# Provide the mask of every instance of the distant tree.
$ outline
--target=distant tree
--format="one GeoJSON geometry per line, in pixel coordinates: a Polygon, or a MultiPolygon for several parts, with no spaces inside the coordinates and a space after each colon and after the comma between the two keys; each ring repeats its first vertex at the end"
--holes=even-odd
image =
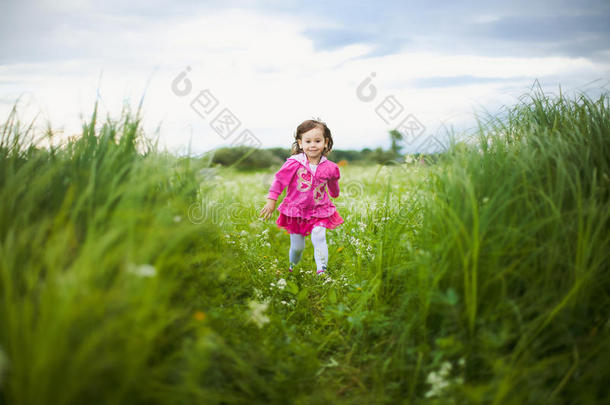
{"type": "Polygon", "coordinates": [[[275,147],[277,148],[272,148],[266,149],[270,152],[275,156],[279,158],[283,161],[287,159],[290,155],[290,150],[289,148],[285,148],[275,147]]]}
{"type": "Polygon", "coordinates": [[[219,164],[225,166],[233,166],[240,170],[251,170],[262,169],[283,164],[283,160],[268,150],[264,149],[256,149],[244,146],[228,148],[226,147],[216,149],[212,160],[213,164],[219,164]]]}
{"type": "Polygon", "coordinates": [[[370,158],[377,163],[386,165],[391,164],[396,162],[396,156],[394,152],[390,150],[383,150],[380,146],[370,153],[370,158]]]}
{"type": "Polygon", "coordinates": [[[361,160],[363,160],[363,155],[359,152],[355,150],[342,150],[334,149],[329,153],[328,157],[330,160],[335,161],[345,160],[351,162],[361,160]]]}
{"type": "Polygon", "coordinates": [[[389,133],[391,140],[391,148],[390,150],[394,153],[396,157],[400,156],[401,154],[400,150],[402,149],[402,145],[399,145],[399,142],[403,140],[403,135],[398,131],[394,129],[394,130],[389,131],[389,133]]]}

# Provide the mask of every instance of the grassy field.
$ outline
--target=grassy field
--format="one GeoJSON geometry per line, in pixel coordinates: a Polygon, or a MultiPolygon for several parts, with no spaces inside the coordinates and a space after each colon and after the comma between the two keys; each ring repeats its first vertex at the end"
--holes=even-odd
{"type": "Polygon", "coordinates": [[[507,109],[502,119],[488,118],[470,144],[455,145],[435,165],[343,166],[340,197],[334,201],[346,223],[327,233],[330,255],[328,276],[315,276],[312,244],[308,237],[303,258],[293,274],[287,273],[289,237],[273,223],[258,219],[274,171],[245,172],[209,168],[207,159],[180,158],[161,152],[141,133],[139,120],[127,112],[119,119],[101,121],[95,112],[79,137],[51,149],[34,148],[36,134],[12,113],[0,130],[0,403],[15,404],[194,404],[393,404],[397,403],[464,404],[596,404],[609,397],[610,357],[610,108],[607,94],[596,100],[533,93],[507,109]]]}

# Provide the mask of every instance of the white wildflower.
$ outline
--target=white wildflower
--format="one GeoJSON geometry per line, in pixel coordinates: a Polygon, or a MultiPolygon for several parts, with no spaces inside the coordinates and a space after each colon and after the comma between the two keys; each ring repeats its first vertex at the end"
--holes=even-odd
{"type": "Polygon", "coordinates": [[[250,301],[249,304],[250,312],[250,316],[249,320],[253,322],[260,328],[265,324],[270,321],[269,317],[264,314],[268,307],[268,302],[264,302],[250,301]]]}
{"type": "Polygon", "coordinates": [[[156,271],[155,267],[149,264],[136,265],[130,264],[128,267],[128,271],[131,273],[141,277],[152,277],[156,275],[156,271]]]}
{"type": "Polygon", "coordinates": [[[429,391],[424,395],[427,397],[439,396],[442,395],[443,391],[449,386],[449,382],[445,379],[444,379],[442,375],[433,371],[427,377],[426,381],[431,387],[429,391]]]}
{"type": "Polygon", "coordinates": [[[253,289],[255,297],[257,297],[257,299],[261,300],[263,299],[263,295],[261,291],[257,288],[255,288],[253,289]]]}
{"type": "Polygon", "coordinates": [[[286,286],[286,280],[283,278],[282,278],[278,280],[277,285],[278,289],[283,290],[286,286]]]}
{"type": "Polygon", "coordinates": [[[182,218],[181,216],[177,215],[173,217],[173,221],[177,223],[180,222],[181,222],[182,218]]]}
{"type": "MultiPolygon", "coordinates": [[[[445,394],[448,387],[453,384],[463,384],[463,377],[449,378],[452,368],[452,363],[446,361],[441,364],[439,371],[431,371],[427,377],[426,382],[430,385],[430,389],[426,392],[425,397],[429,398],[432,397],[439,397],[445,394]]],[[[460,361],[464,359],[460,359],[460,361]]]]}

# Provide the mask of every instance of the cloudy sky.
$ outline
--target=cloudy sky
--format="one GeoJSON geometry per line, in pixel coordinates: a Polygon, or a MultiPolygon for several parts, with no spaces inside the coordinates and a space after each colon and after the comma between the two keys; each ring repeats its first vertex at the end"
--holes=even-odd
{"type": "Polygon", "coordinates": [[[77,133],[82,121],[90,115],[97,98],[103,115],[117,119],[126,104],[136,110],[141,99],[145,131],[151,135],[158,131],[161,146],[178,153],[198,153],[220,146],[254,140],[264,147],[289,147],[295,127],[304,120],[317,116],[329,123],[337,149],[389,146],[388,130],[398,127],[413,134],[406,149],[417,149],[431,135],[442,142],[448,130],[468,133],[476,124],[476,115],[499,113],[502,105],[512,105],[538,81],[546,92],[584,92],[594,96],[610,85],[610,1],[438,1],[431,3],[408,1],[251,1],[139,0],[133,1],[5,0],[0,3],[0,112],[3,121],[19,97],[19,112],[25,121],[37,115],[36,124],[43,129],[49,124],[63,137],[77,133]]]}

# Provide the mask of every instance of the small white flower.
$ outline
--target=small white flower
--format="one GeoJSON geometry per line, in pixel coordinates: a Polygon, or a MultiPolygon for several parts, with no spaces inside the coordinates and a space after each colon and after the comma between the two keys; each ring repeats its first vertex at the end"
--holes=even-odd
{"type": "Polygon", "coordinates": [[[244,230],[243,229],[240,233],[241,236],[247,236],[247,232],[244,230]]]}
{"type": "MultiPolygon", "coordinates": [[[[442,363],[438,372],[432,371],[427,377],[426,382],[430,385],[430,389],[426,392],[425,396],[429,398],[430,397],[441,396],[446,394],[446,389],[452,384],[463,384],[463,378],[459,377],[451,379],[449,375],[452,369],[452,364],[447,361],[442,363]]],[[[458,364],[462,365],[464,359],[460,359],[458,364]]]]}
{"type": "Polygon", "coordinates": [[[263,294],[262,296],[262,292],[259,289],[255,288],[254,289],[253,288],[254,294],[257,298],[262,300],[263,294]]]}
{"type": "Polygon", "coordinates": [[[433,371],[428,375],[427,379],[427,383],[431,385],[430,390],[424,395],[427,397],[440,396],[443,392],[448,386],[449,384],[440,374],[433,371]]]}
{"type": "Polygon", "coordinates": [[[260,328],[265,324],[269,322],[270,320],[268,316],[264,315],[264,313],[268,307],[268,302],[264,302],[250,301],[248,305],[250,309],[250,316],[249,320],[253,322],[260,328]]]}
{"type": "Polygon", "coordinates": [[[155,267],[149,264],[136,265],[130,264],[128,267],[128,271],[131,273],[141,277],[152,277],[156,275],[156,271],[155,267]]]}
{"type": "Polygon", "coordinates": [[[173,221],[177,223],[181,221],[182,219],[182,217],[178,215],[176,215],[175,217],[174,215],[173,221]]]}
{"type": "Polygon", "coordinates": [[[286,286],[286,280],[284,278],[280,278],[282,279],[279,279],[277,285],[278,289],[283,290],[286,286]]]}

